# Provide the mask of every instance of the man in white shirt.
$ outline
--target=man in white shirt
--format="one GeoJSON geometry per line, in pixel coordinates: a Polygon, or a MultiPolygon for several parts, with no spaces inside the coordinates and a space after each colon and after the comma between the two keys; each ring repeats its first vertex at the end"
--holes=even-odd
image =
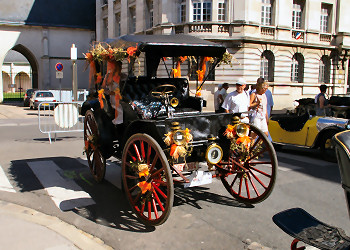
{"type": "Polygon", "coordinates": [[[224,108],[226,113],[242,113],[241,117],[242,117],[241,121],[244,122],[249,122],[249,120],[247,116],[248,109],[250,104],[250,101],[248,93],[244,90],[246,86],[246,82],[245,79],[241,78],[236,82],[236,90],[227,95],[222,105],[222,108],[224,108]]]}

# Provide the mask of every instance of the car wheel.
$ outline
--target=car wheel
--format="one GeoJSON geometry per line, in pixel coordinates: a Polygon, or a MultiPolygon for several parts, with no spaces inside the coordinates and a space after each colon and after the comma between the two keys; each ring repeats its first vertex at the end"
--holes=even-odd
{"type": "Polygon", "coordinates": [[[320,144],[320,152],[323,159],[330,162],[337,162],[337,160],[334,146],[332,142],[332,137],[338,132],[336,131],[328,131],[321,137],[320,144]]]}

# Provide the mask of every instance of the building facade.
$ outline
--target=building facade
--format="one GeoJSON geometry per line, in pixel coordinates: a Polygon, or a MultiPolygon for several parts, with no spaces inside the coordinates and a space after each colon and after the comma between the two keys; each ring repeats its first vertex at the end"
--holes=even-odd
{"type": "Polygon", "coordinates": [[[21,88],[23,91],[28,88],[51,89],[68,88],[72,89],[72,62],[70,59],[70,49],[73,43],[78,49],[78,58],[77,62],[78,70],[78,88],[88,88],[88,72],[83,70],[86,68],[84,54],[90,47],[91,42],[95,40],[95,7],[96,5],[94,0],[74,0],[76,1],[63,0],[59,2],[38,0],[23,0],[21,1],[0,1],[0,69],[2,73],[0,76],[0,102],[3,102],[3,92],[17,92],[21,88]],[[27,65],[20,64],[6,60],[13,50],[18,52],[25,57],[27,65]],[[55,65],[59,62],[63,63],[63,78],[56,78],[56,72],[55,65]],[[24,65],[28,69],[20,69],[24,65]]]}
{"type": "MultiPolygon", "coordinates": [[[[215,70],[215,76],[204,85],[203,95],[209,102],[208,109],[212,109],[212,97],[217,85],[224,82],[234,83],[238,78],[243,77],[250,83],[254,84],[260,75],[268,81],[275,100],[275,109],[280,110],[293,108],[293,101],[300,98],[313,97],[319,92],[318,86],[323,83],[329,85],[329,95],[348,93],[349,87],[350,25],[350,2],[346,0],[171,0],[96,0],[96,39],[101,41],[107,38],[112,38],[127,34],[175,34],[180,33],[192,35],[219,43],[224,44],[236,60],[232,68],[228,66],[221,66],[215,70]]],[[[231,85],[230,92],[235,86],[231,85]]]]}

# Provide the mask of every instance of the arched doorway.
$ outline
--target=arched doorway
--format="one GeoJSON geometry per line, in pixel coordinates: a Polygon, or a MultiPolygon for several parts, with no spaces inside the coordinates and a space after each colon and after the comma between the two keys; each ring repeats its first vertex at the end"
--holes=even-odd
{"type": "Polygon", "coordinates": [[[38,88],[38,68],[36,60],[33,54],[26,48],[22,45],[16,45],[8,52],[6,56],[2,65],[3,93],[3,101],[23,101],[23,96],[27,89],[38,88]]]}
{"type": "Polygon", "coordinates": [[[32,88],[38,88],[38,64],[33,54],[27,48],[20,44],[13,46],[12,50],[16,51],[22,54],[28,61],[31,67],[32,73],[32,88]]]}

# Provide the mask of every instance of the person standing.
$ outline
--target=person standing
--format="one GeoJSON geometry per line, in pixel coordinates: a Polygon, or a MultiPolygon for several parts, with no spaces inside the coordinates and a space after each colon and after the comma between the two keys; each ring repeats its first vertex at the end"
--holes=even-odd
{"type": "Polygon", "coordinates": [[[244,78],[240,78],[236,83],[236,90],[227,95],[222,105],[222,107],[225,111],[227,113],[241,113],[241,121],[244,122],[248,123],[249,121],[247,115],[249,104],[249,97],[248,93],[244,90],[246,86],[246,82],[244,78]]]}
{"type": "Polygon", "coordinates": [[[268,89],[268,85],[266,82],[259,80],[256,85],[256,91],[253,91],[250,96],[250,103],[249,108],[253,111],[250,116],[250,123],[257,127],[268,136],[269,135],[268,130],[268,119],[267,102],[267,98],[265,94],[266,90],[268,89]]]}
{"type": "Polygon", "coordinates": [[[320,92],[319,94],[315,96],[316,112],[316,116],[326,116],[328,112],[327,107],[331,106],[328,103],[328,99],[326,96],[327,86],[324,84],[323,84],[319,86],[320,92]]]}
{"type": "Polygon", "coordinates": [[[221,85],[221,89],[214,93],[215,103],[215,113],[223,113],[224,111],[225,110],[221,107],[227,95],[227,89],[229,88],[229,84],[227,83],[225,83],[221,85]],[[215,94],[216,94],[218,95],[215,96],[215,94]]]}
{"type": "Polygon", "coordinates": [[[222,89],[222,84],[219,84],[218,87],[219,88],[215,91],[214,96],[214,107],[215,113],[218,113],[219,107],[220,109],[220,104],[218,98],[219,93],[222,89]]]}

